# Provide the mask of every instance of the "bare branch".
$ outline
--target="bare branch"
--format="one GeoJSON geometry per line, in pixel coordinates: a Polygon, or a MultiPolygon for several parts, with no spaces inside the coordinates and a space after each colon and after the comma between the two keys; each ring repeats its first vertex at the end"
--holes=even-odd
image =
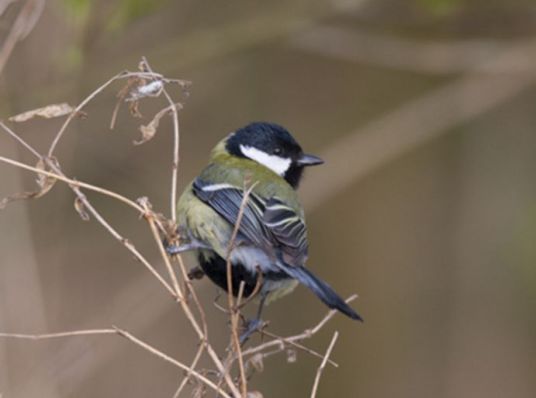
{"type": "Polygon", "coordinates": [[[139,339],[128,332],[124,330],[114,327],[115,331],[121,336],[141,347],[158,357],[188,372],[201,381],[206,385],[210,387],[220,394],[223,397],[228,398],[232,398],[229,394],[224,391],[213,382],[212,381],[193,369],[171,357],[159,350],[145,342],[139,339]]]}
{"type": "Polygon", "coordinates": [[[133,201],[121,195],[109,190],[90,184],[68,178],[62,174],[50,172],[40,168],[32,166],[1,156],[0,157],[0,161],[20,168],[35,172],[36,174],[45,176],[59,180],[66,183],[73,188],[82,188],[90,190],[115,199],[135,209],[141,214],[143,215],[144,209],[133,201]]]}
{"type": "Polygon", "coordinates": [[[228,300],[228,306],[231,322],[231,338],[235,353],[238,360],[239,367],[241,391],[244,398],[247,396],[247,381],[244,364],[243,356],[241,352],[241,347],[238,332],[238,324],[240,317],[239,308],[235,305],[233,295],[232,269],[231,254],[234,248],[237,236],[245,209],[250,195],[256,184],[255,182],[247,189],[244,192],[234,228],[232,233],[227,252],[226,265],[228,300]]]}
{"type": "MultiPolygon", "coordinates": [[[[181,383],[173,396],[173,398],[179,398],[180,395],[182,391],[189,381],[191,377],[192,373],[191,372],[187,372],[181,383]]],[[[200,344],[200,345],[192,362],[190,366],[191,369],[195,369],[203,353],[205,348],[203,344],[200,344]]]]}
{"type": "Polygon", "coordinates": [[[117,334],[117,331],[114,329],[88,329],[86,330],[68,331],[64,332],[43,334],[31,334],[9,333],[0,333],[0,338],[13,338],[17,339],[38,340],[52,339],[59,338],[81,336],[95,335],[108,334],[117,334]]]}
{"type": "Polygon", "coordinates": [[[2,128],[13,138],[20,144],[33,154],[37,159],[41,159],[42,156],[30,145],[11,129],[5,124],[0,120],[0,127],[2,128]]]}
{"type": "MultiPolygon", "coordinates": [[[[307,329],[303,332],[294,336],[272,340],[246,350],[242,354],[243,356],[250,355],[266,350],[273,347],[283,347],[287,344],[304,340],[310,338],[318,332],[337,312],[337,310],[330,310],[323,319],[313,327],[309,329],[307,329]]],[[[353,295],[345,300],[347,304],[357,298],[357,295],[353,295]]]]}
{"type": "Polygon", "coordinates": [[[315,398],[317,393],[319,382],[323,371],[325,367],[330,355],[333,348],[337,340],[338,336],[337,330],[334,334],[330,344],[327,349],[324,357],[317,371],[310,398],[315,398]]]}

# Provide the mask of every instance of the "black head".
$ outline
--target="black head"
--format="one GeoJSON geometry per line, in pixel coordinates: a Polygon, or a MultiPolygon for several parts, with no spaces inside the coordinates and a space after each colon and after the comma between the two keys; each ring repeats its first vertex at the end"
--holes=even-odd
{"type": "Polygon", "coordinates": [[[304,154],[302,148],[285,128],[276,124],[264,122],[255,122],[239,129],[230,135],[226,143],[226,150],[232,155],[249,159],[254,161],[282,176],[287,182],[295,188],[298,186],[303,172],[304,167],[321,164],[324,162],[316,156],[304,154]]]}

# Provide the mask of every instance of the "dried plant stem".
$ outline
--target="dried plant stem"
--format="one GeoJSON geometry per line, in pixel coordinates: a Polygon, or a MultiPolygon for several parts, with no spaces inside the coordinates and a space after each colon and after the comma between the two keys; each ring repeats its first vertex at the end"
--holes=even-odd
{"type": "Polygon", "coordinates": [[[40,159],[43,157],[30,145],[11,129],[2,121],[0,119],[0,127],[1,127],[13,138],[30,152],[38,159],[40,159]]]}
{"type": "MultiPolygon", "coordinates": [[[[67,178],[54,162],[47,158],[47,163],[51,169],[56,172],[53,173],[7,158],[0,156],[0,161],[14,166],[32,171],[36,173],[52,177],[67,183],[97,221],[102,225],[119,241],[129,250],[134,254],[135,258],[139,260],[168,291],[173,297],[177,297],[175,292],[171,287],[154,268],[137,250],[132,244],[115,230],[100,214],[91,204],[79,188],[85,188],[116,199],[126,204],[140,212],[140,214],[145,213],[145,209],[133,201],[112,191],[89,184],[67,178]]],[[[14,132],[2,123],[0,123],[0,127],[4,128],[6,132],[20,143],[39,159],[43,159],[35,149],[14,132]]]]}
{"type": "Polygon", "coordinates": [[[47,156],[52,157],[57,146],[64,133],[74,117],[76,117],[85,106],[114,82],[117,80],[131,78],[129,77],[152,78],[163,79],[163,76],[159,74],[146,72],[130,72],[126,71],[115,75],[91,93],[79,104],[68,117],[56,135],[48,151],[47,156]]]}
{"type": "MultiPolygon", "coordinates": [[[[169,107],[172,113],[173,127],[173,140],[172,173],[170,203],[171,201],[171,208],[170,212],[172,221],[176,223],[177,215],[176,207],[177,203],[177,190],[179,157],[180,136],[177,104],[173,100],[163,85],[162,91],[169,105],[169,107]]],[[[151,74],[153,71],[145,56],[142,58],[142,63],[151,74]]]]}
{"type": "Polygon", "coordinates": [[[175,273],[171,264],[170,259],[168,255],[161,239],[156,225],[155,220],[151,213],[149,208],[147,207],[147,203],[145,203],[145,217],[149,225],[160,252],[161,256],[164,261],[167,270],[176,294],[180,300],[184,300],[185,296],[179,285],[177,277],[175,273]]]}
{"type": "Polygon", "coordinates": [[[317,394],[318,387],[321,376],[324,369],[331,353],[336,342],[338,338],[338,334],[337,330],[334,334],[332,339],[327,349],[323,359],[317,371],[310,398],[315,398],[317,394]]]}
{"type": "Polygon", "coordinates": [[[96,192],[115,199],[128,205],[136,210],[141,214],[144,214],[144,209],[135,202],[125,197],[114,192],[94,185],[71,179],[62,174],[54,173],[25,164],[2,156],[0,156],[0,161],[20,168],[35,172],[35,173],[60,180],[68,184],[72,187],[82,188],[96,192]]]}
{"type": "MultiPolygon", "coordinates": [[[[206,322],[205,321],[203,327],[199,325],[186,300],[183,293],[177,283],[176,289],[179,289],[181,301],[179,300],[182,309],[200,340],[202,344],[206,346],[207,351],[217,368],[223,375],[229,387],[235,396],[241,396],[228,373],[226,372],[222,362],[208,341],[206,322]]],[[[150,224],[152,225],[153,235],[159,246],[163,257],[169,272],[174,276],[174,273],[168,257],[163,247],[162,242],[156,230],[156,227],[151,222],[150,216],[148,219],[150,224]]],[[[178,259],[184,274],[186,272],[184,265],[180,256],[177,256],[178,259]]]]}
{"type": "Polygon", "coordinates": [[[71,188],[97,221],[103,225],[115,238],[126,246],[134,255],[157,279],[175,298],[176,295],[173,289],[131,243],[116,231],[93,207],[79,188],[84,188],[98,192],[117,199],[143,212],[143,209],[130,200],[112,192],[92,185],[69,179],[58,173],[52,173],[0,156],[0,161],[14,166],[32,171],[36,173],[52,177],[64,182],[68,183],[71,188]]]}
{"type": "MultiPolygon", "coordinates": [[[[185,376],[181,382],[181,383],[173,396],[173,398],[179,398],[180,395],[182,391],[189,381],[192,374],[191,372],[187,372],[186,376],[185,376]]],[[[201,344],[198,349],[194,358],[190,366],[191,369],[195,369],[204,351],[204,345],[201,344]]]]}
{"type": "Polygon", "coordinates": [[[231,321],[231,339],[239,366],[241,392],[244,398],[247,396],[247,380],[242,352],[238,334],[238,326],[240,315],[239,306],[235,304],[233,296],[232,267],[231,258],[231,254],[234,248],[237,236],[247,202],[252,191],[256,184],[254,182],[244,193],[230,241],[229,246],[227,251],[226,266],[228,298],[228,305],[231,321]]]}
{"type": "Polygon", "coordinates": [[[55,333],[41,334],[0,333],[0,338],[10,338],[32,340],[36,341],[40,340],[60,338],[80,336],[111,334],[121,336],[156,356],[176,366],[192,375],[217,392],[223,397],[231,398],[232,397],[220,388],[213,382],[198,372],[192,367],[190,367],[180,362],[141,340],[125,330],[115,327],[107,329],[90,329],[55,333]]]}
{"type": "Polygon", "coordinates": [[[94,335],[112,334],[121,336],[156,356],[176,366],[197,378],[205,384],[213,389],[224,397],[230,398],[232,397],[220,388],[213,382],[198,372],[193,368],[186,365],[169,356],[156,348],[141,340],[125,330],[116,327],[109,329],[91,329],[56,333],[42,334],[29,334],[7,333],[0,333],[0,338],[11,338],[33,340],[39,340],[68,337],[94,335]]]}
{"type": "Polygon", "coordinates": [[[231,398],[231,396],[224,391],[213,382],[198,372],[192,367],[184,364],[171,357],[145,342],[141,340],[125,330],[115,327],[108,329],[93,329],[72,331],[56,333],[40,334],[1,333],[0,334],[0,338],[10,338],[32,340],[39,340],[70,337],[94,335],[112,334],[121,336],[156,356],[176,366],[192,375],[217,392],[223,397],[231,398]]]}
{"type": "Polygon", "coordinates": [[[116,332],[130,341],[166,361],[175,365],[183,370],[188,372],[208,386],[215,390],[219,394],[223,397],[228,398],[234,398],[216,385],[216,384],[206,377],[190,367],[187,366],[150,345],[134,336],[128,332],[119,328],[115,328],[116,332]]]}
{"type": "MultiPolygon", "coordinates": [[[[273,347],[284,347],[284,344],[289,344],[300,341],[310,338],[318,332],[337,312],[337,310],[330,310],[323,319],[313,327],[299,334],[289,337],[272,340],[267,342],[251,348],[242,352],[242,356],[249,356],[266,350],[273,347]]],[[[353,301],[358,295],[353,295],[346,299],[346,303],[353,301]]]]}
{"type": "Polygon", "coordinates": [[[52,157],[55,149],[63,135],[68,126],[72,120],[82,109],[84,107],[111,84],[119,78],[123,77],[125,73],[120,73],[115,76],[111,78],[94,91],[80,103],[68,117],[56,135],[48,151],[47,157],[52,157]]]}
{"type": "Polygon", "coordinates": [[[178,176],[179,154],[180,137],[179,132],[179,126],[178,113],[177,106],[173,102],[166,89],[164,87],[163,92],[166,98],[170,104],[172,110],[172,114],[174,137],[172,171],[171,194],[171,218],[175,223],[177,219],[177,190],[178,176]]]}
{"type": "Polygon", "coordinates": [[[39,334],[31,334],[9,333],[0,333],[0,338],[13,338],[17,339],[38,340],[51,339],[58,338],[80,336],[94,335],[109,334],[117,334],[116,329],[89,329],[87,330],[82,330],[62,332],[57,333],[39,334]]]}
{"type": "MultiPolygon", "coordinates": [[[[321,354],[314,350],[295,341],[289,341],[288,338],[285,342],[280,344],[284,347],[284,344],[288,344],[290,346],[294,347],[310,354],[318,358],[322,359],[325,355],[321,354]]],[[[285,338],[275,334],[271,333],[266,330],[263,330],[262,334],[281,341],[285,338]]],[[[338,363],[337,363],[330,359],[328,359],[328,363],[335,367],[339,367],[338,363]]],[[[274,353],[282,351],[278,349],[274,351],[274,353]]]]}

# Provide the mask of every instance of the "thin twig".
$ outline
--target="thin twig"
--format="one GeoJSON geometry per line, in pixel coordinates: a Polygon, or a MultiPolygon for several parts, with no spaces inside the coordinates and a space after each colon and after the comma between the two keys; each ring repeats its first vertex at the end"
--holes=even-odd
{"type": "MultiPolygon", "coordinates": [[[[169,292],[172,296],[177,297],[175,293],[171,287],[131,243],[119,234],[93,207],[79,188],[83,188],[97,192],[116,199],[126,204],[144,214],[144,209],[136,203],[127,198],[112,191],[89,184],[67,178],[54,162],[47,158],[47,165],[56,172],[53,173],[0,156],[0,161],[47,176],[55,178],[68,184],[96,220],[102,225],[119,241],[129,250],[133,253],[136,258],[146,267],[169,292]]],[[[23,139],[2,123],[0,125],[8,134],[14,138],[39,159],[42,159],[38,152],[30,145],[23,140],[23,139]]]]}
{"type": "Polygon", "coordinates": [[[98,95],[115,81],[132,77],[139,77],[143,78],[145,77],[162,79],[165,81],[169,81],[169,79],[163,79],[163,76],[159,74],[148,72],[131,72],[125,71],[117,74],[104,83],[85,98],[73,111],[68,117],[56,135],[48,151],[47,157],[51,157],[59,142],[68,126],[74,117],[79,114],[82,109],[98,95]]]}
{"type": "Polygon", "coordinates": [[[138,211],[140,214],[144,214],[144,209],[133,201],[121,195],[114,192],[94,185],[71,179],[59,173],[54,173],[25,164],[2,156],[0,156],[0,161],[20,168],[35,172],[37,174],[44,175],[64,182],[71,186],[71,187],[82,188],[99,193],[117,200],[124,203],[138,211]]]}
{"type": "MultiPolygon", "coordinates": [[[[242,352],[242,356],[251,355],[260,352],[272,347],[279,346],[282,344],[288,344],[294,342],[301,341],[310,338],[318,332],[337,312],[337,310],[330,310],[313,328],[307,329],[303,332],[294,336],[269,341],[261,344],[255,347],[250,348],[242,352]]],[[[353,301],[358,295],[353,295],[346,299],[346,303],[353,301]]]]}
{"type": "Polygon", "coordinates": [[[86,329],[88,330],[83,330],[60,332],[56,333],[40,334],[32,334],[10,333],[0,333],[0,338],[13,338],[17,339],[38,340],[50,339],[67,337],[82,336],[92,335],[111,334],[117,334],[116,329],[86,329]]]}
{"type": "Polygon", "coordinates": [[[145,217],[148,222],[154,238],[159,249],[161,256],[163,259],[167,270],[170,277],[177,296],[181,300],[185,299],[184,292],[180,288],[177,277],[170,262],[170,259],[168,255],[161,239],[156,225],[154,216],[151,214],[151,210],[147,207],[147,203],[144,203],[145,217]]]}
{"type": "MultiPolygon", "coordinates": [[[[177,204],[177,190],[179,157],[180,135],[178,113],[177,106],[169,94],[164,85],[162,91],[171,108],[173,124],[173,142],[174,140],[173,149],[172,171],[171,192],[171,209],[170,213],[172,221],[176,222],[177,216],[177,212],[176,208],[177,204]]],[[[149,72],[153,72],[146,58],[142,56],[142,62],[147,68],[149,72]]]]}
{"type": "Polygon", "coordinates": [[[135,247],[112,227],[105,220],[88,201],[85,195],[81,192],[79,188],[83,188],[107,195],[128,204],[143,213],[143,209],[133,202],[126,198],[113,192],[95,186],[70,179],[61,174],[61,172],[53,162],[46,161],[50,167],[56,169],[56,173],[53,173],[0,156],[0,161],[14,166],[32,171],[36,173],[48,176],[68,183],[71,188],[97,221],[103,225],[115,238],[126,246],[134,255],[158,280],[175,298],[176,296],[174,291],[169,285],[143,256],[139,253],[135,247]]]}
{"type": "Polygon", "coordinates": [[[317,393],[319,382],[323,371],[325,367],[330,355],[333,348],[337,340],[338,336],[337,330],[334,334],[330,344],[327,349],[324,357],[317,371],[310,398],[315,398],[317,393]]]}
{"type": "MultiPolygon", "coordinates": [[[[285,348],[285,344],[287,344],[308,353],[318,358],[323,358],[323,355],[312,349],[295,341],[290,341],[281,336],[272,333],[265,330],[263,330],[261,334],[266,335],[272,338],[280,341],[285,340],[285,343],[282,342],[279,349],[275,352],[281,352],[285,348]]],[[[329,358],[328,363],[333,366],[338,368],[339,364],[329,358]]]]}
{"type": "Polygon", "coordinates": [[[125,338],[148,351],[158,357],[190,373],[201,381],[206,385],[212,388],[224,397],[228,398],[232,398],[232,397],[206,377],[195,370],[180,362],[145,342],[139,339],[128,332],[122,329],[114,327],[114,328],[119,335],[125,338]]]}
{"type": "Polygon", "coordinates": [[[192,367],[190,367],[171,357],[145,342],[136,337],[127,331],[114,326],[113,328],[103,329],[90,329],[55,333],[41,334],[0,333],[0,338],[8,338],[32,340],[39,340],[60,338],[80,336],[112,334],[121,336],[156,356],[176,366],[192,375],[217,392],[223,397],[231,398],[232,397],[220,388],[213,382],[198,372],[192,367]]]}
{"type": "MultiPolygon", "coordinates": [[[[203,324],[201,327],[193,315],[189,306],[186,300],[180,300],[180,305],[188,318],[201,343],[205,345],[207,352],[231,391],[235,397],[239,397],[240,393],[226,369],[226,368],[211,344],[208,343],[208,332],[204,318],[204,313],[202,310],[203,324]]],[[[183,275],[187,275],[186,268],[181,256],[176,256],[183,275]]]]}
{"type": "MultiPolygon", "coordinates": [[[[173,396],[173,398],[179,398],[180,395],[182,391],[189,381],[191,377],[192,373],[187,371],[186,375],[181,382],[181,383],[173,396]]],[[[192,362],[190,366],[191,369],[195,369],[204,351],[205,347],[203,344],[200,344],[193,361],[192,362]]]]}
{"type": "Polygon", "coordinates": [[[1,127],[13,138],[20,144],[33,154],[37,159],[41,159],[42,158],[40,154],[30,145],[17,134],[2,121],[0,119],[0,127],[1,127]]]}
{"type": "Polygon", "coordinates": [[[239,309],[235,305],[233,295],[232,268],[231,255],[234,248],[240,226],[249,197],[256,184],[255,183],[245,190],[239,210],[234,228],[232,233],[227,252],[226,264],[228,299],[228,307],[230,312],[231,324],[231,333],[232,343],[238,360],[240,376],[240,385],[243,398],[247,397],[247,379],[244,364],[243,356],[241,352],[241,348],[238,333],[239,309]]]}

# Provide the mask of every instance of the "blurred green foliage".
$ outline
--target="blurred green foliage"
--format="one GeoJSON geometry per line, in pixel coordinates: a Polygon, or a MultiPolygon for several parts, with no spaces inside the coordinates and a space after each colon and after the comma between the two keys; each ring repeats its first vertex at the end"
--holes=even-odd
{"type": "Polygon", "coordinates": [[[108,19],[105,25],[107,29],[114,30],[122,29],[131,22],[156,11],[170,0],[122,0],[103,3],[98,1],[84,0],[63,0],[67,11],[74,17],[76,22],[80,24],[86,23],[89,17],[92,12],[99,14],[97,8],[102,8],[106,7],[112,10],[108,19]]]}
{"type": "Polygon", "coordinates": [[[119,2],[109,21],[108,28],[112,30],[122,29],[125,26],[131,22],[156,11],[170,0],[124,0],[119,2]]]}
{"type": "Polygon", "coordinates": [[[435,14],[441,15],[450,14],[458,10],[462,5],[463,7],[464,0],[416,0],[419,6],[423,7],[427,10],[435,14]]]}

